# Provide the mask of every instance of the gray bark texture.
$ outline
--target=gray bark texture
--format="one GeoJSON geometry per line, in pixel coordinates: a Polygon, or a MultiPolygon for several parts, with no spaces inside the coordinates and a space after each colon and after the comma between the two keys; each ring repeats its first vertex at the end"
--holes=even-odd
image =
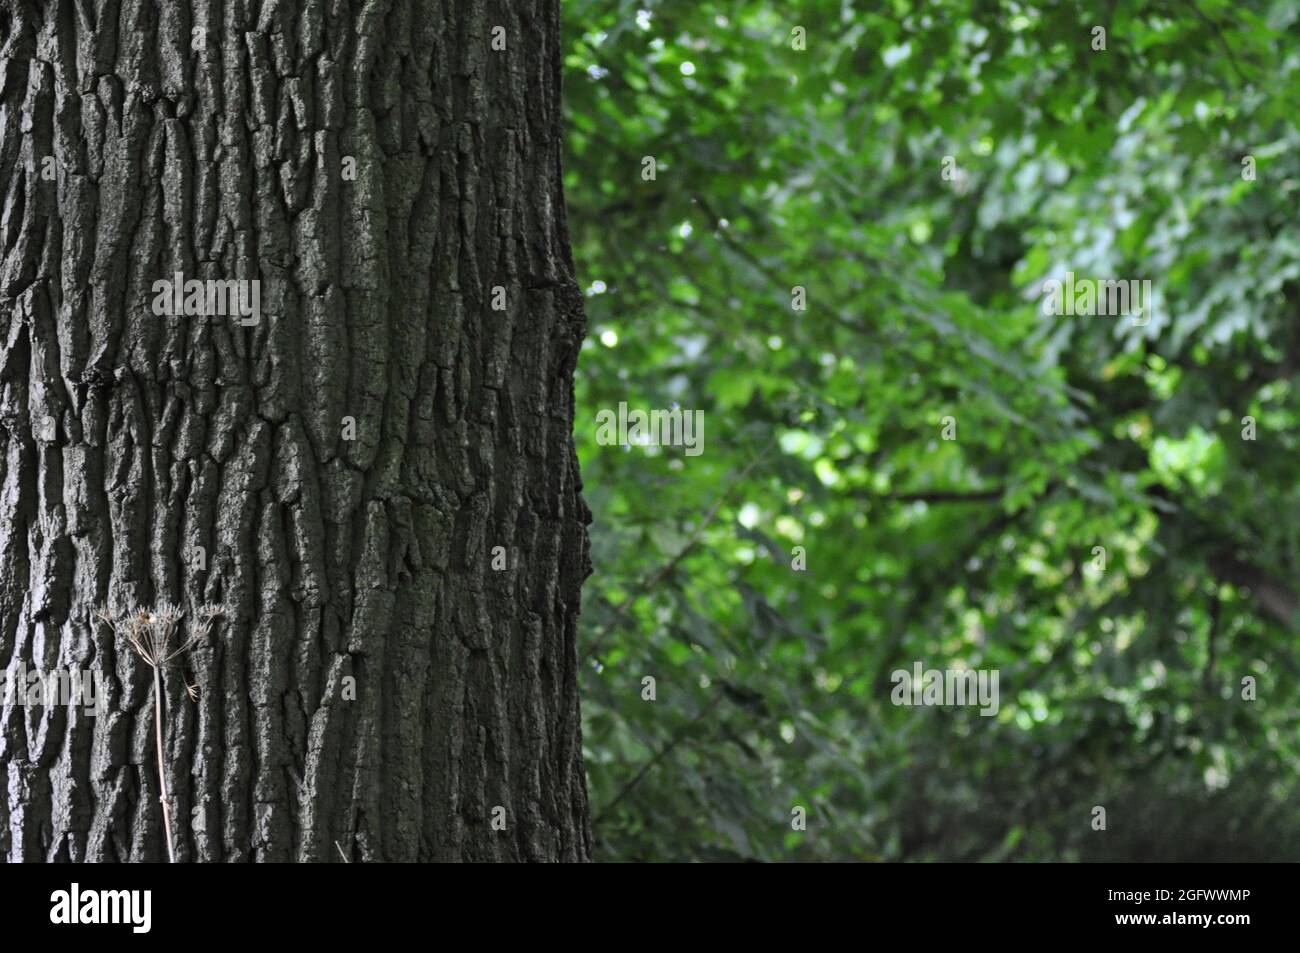
{"type": "Polygon", "coordinates": [[[95,611],[129,612],[175,602],[191,621],[203,603],[225,607],[207,638],[163,668],[166,774],[178,862],[263,861],[588,860],[591,840],[579,722],[576,637],[581,583],[590,571],[585,508],[573,440],[573,373],[586,322],[573,274],[561,181],[559,0],[0,0],[0,666],[104,671],[105,711],[6,700],[0,712],[0,855],[12,862],[165,861],[155,753],[153,672],[95,611]],[[154,314],[154,282],[180,272],[187,278],[260,280],[261,320],[154,314]]]}

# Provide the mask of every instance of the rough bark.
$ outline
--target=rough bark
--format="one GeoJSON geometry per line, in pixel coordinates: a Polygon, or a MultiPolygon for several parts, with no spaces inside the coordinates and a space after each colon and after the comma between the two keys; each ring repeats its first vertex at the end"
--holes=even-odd
{"type": "Polygon", "coordinates": [[[222,603],[228,612],[201,645],[163,670],[166,758],[179,861],[587,860],[590,838],[578,712],[576,635],[580,585],[589,571],[585,509],[572,437],[574,367],[586,324],[572,270],[560,179],[559,0],[0,0],[0,665],[105,670],[109,689],[105,713],[7,703],[0,712],[0,853],[17,862],[165,860],[154,758],[152,673],[94,613],[177,603],[191,615],[201,603],[222,603]],[[154,315],[153,283],[177,272],[196,279],[259,279],[262,320],[154,315]],[[506,547],[506,569],[492,569],[493,547],[506,547]],[[492,287],[505,288],[505,311],[493,310],[492,287]],[[504,27],[505,51],[492,49],[495,26],[504,27]],[[495,806],[504,807],[505,831],[492,828],[495,806]]]}

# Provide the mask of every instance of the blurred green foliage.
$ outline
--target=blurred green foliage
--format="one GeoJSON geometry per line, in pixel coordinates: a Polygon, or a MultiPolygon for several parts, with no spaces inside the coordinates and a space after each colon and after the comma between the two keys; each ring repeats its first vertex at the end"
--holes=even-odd
{"type": "Polygon", "coordinates": [[[1300,469],[1296,377],[1300,369],[1300,9],[1295,2],[1072,3],[953,0],[812,3],[577,0],[566,4],[567,190],[579,276],[587,286],[590,333],[579,367],[578,437],[597,568],[586,586],[582,640],[584,735],[599,860],[1300,859],[1297,630],[1300,469]],[[890,672],[914,664],[999,670],[1002,708],[993,719],[969,709],[893,706],[890,672]],[[1070,270],[1083,277],[1151,279],[1158,305],[1145,326],[1127,317],[1045,317],[1041,284],[1070,270]],[[705,451],[596,445],[595,414],[618,405],[705,410],[705,451]],[[791,830],[793,807],[808,809],[807,832],[791,830]],[[1107,831],[1091,829],[1093,806],[1107,808],[1107,831]],[[807,310],[791,310],[792,287],[806,288],[807,310]],[[806,547],[807,571],[792,570],[793,547],[806,547]],[[642,700],[644,676],[656,677],[657,700],[642,700]],[[655,180],[642,179],[643,156],[658,160],[655,180]],[[957,440],[940,438],[945,416],[956,419],[957,440]],[[1257,680],[1257,701],[1242,699],[1244,677],[1257,680]],[[806,50],[792,49],[793,27],[805,28],[806,50]]]}

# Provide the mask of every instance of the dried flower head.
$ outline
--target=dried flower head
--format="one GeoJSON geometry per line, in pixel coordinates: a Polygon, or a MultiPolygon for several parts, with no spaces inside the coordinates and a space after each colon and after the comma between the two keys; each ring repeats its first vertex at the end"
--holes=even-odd
{"type": "Polygon", "coordinates": [[[197,613],[202,620],[194,625],[189,639],[177,645],[173,645],[173,638],[185,613],[177,604],[162,603],[152,609],[138,609],[122,617],[115,616],[105,608],[98,610],[96,616],[112,627],[117,634],[125,638],[139,657],[152,667],[163,665],[191,647],[209,634],[212,618],[220,612],[210,612],[212,607],[205,607],[197,613]]]}
{"type": "MultiPolygon", "coordinates": [[[[136,609],[118,617],[105,608],[96,609],[94,615],[113,629],[114,633],[125,638],[139,657],[153,669],[154,695],[155,745],[163,820],[169,859],[176,862],[166,782],[163,739],[165,697],[163,691],[162,670],[166,663],[187,650],[209,634],[214,619],[225,612],[221,606],[205,605],[196,612],[189,639],[173,648],[173,638],[185,613],[178,604],[162,603],[152,609],[136,609]]],[[[191,700],[197,702],[199,695],[199,685],[186,682],[185,689],[191,700]]]]}

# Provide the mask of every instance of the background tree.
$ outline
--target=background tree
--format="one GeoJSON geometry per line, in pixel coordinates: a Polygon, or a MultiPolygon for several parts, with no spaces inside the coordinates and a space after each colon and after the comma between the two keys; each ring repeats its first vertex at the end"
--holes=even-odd
{"type": "Polygon", "coordinates": [[[590,843],[578,718],[576,632],[580,585],[590,568],[573,435],[572,378],[585,321],[571,266],[561,184],[559,2],[335,3],[3,0],[0,28],[0,663],[44,670],[102,668],[109,675],[105,713],[6,702],[0,715],[0,852],[11,861],[152,861],[166,857],[153,756],[152,672],[94,613],[224,606],[208,638],[161,672],[167,713],[164,749],[178,861],[586,859],[590,843]],[[261,320],[154,314],[155,281],[183,277],[260,281],[261,320]]]}
{"type": "Polygon", "coordinates": [[[1300,172],[1298,10],[1288,2],[1109,4],[967,0],[783,4],[700,0],[578,0],[566,8],[570,205],[592,330],[582,357],[577,434],[595,520],[584,641],[583,697],[598,858],[895,859],[1295,859],[1300,856],[1297,635],[1300,244],[1294,209],[1300,172]],[[890,673],[918,662],[1000,670],[1000,713],[892,706],[890,673]],[[594,415],[619,403],[705,410],[705,452],[597,446],[594,415]],[[1071,270],[1081,277],[1151,279],[1159,300],[1151,321],[1043,315],[1041,286],[1071,270]],[[640,180],[643,156],[659,160],[655,181],[640,180]],[[1095,805],[1107,807],[1108,830],[1091,829],[1095,805]],[[794,806],[807,808],[807,831],[791,829],[794,806]],[[642,700],[644,676],[656,676],[656,700],[642,700]],[[806,311],[793,309],[793,287],[806,289],[806,311]]]}

